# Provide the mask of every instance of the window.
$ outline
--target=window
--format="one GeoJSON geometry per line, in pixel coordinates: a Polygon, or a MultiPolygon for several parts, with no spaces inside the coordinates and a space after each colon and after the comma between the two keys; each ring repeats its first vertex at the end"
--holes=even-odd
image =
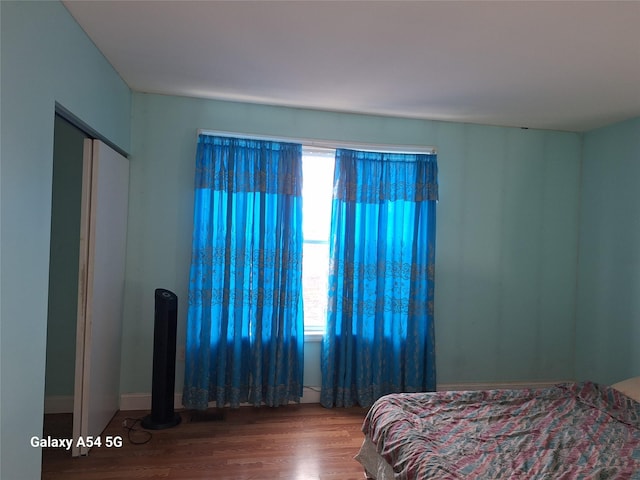
{"type": "Polygon", "coordinates": [[[303,201],[303,290],[305,333],[306,337],[315,336],[319,337],[324,333],[326,318],[328,265],[329,261],[329,237],[330,233],[335,150],[331,149],[310,147],[303,147],[303,189],[302,193],[303,201]]]}

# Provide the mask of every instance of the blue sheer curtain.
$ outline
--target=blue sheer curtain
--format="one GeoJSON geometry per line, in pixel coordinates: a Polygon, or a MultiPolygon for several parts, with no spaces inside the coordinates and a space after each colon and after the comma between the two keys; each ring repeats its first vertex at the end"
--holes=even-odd
{"type": "Polygon", "coordinates": [[[209,401],[215,401],[218,407],[226,405],[237,407],[242,403],[275,406],[299,400],[302,395],[303,354],[302,271],[302,145],[266,141],[199,135],[196,163],[193,245],[189,292],[183,403],[186,408],[205,409],[209,401]]]}
{"type": "Polygon", "coordinates": [[[322,347],[322,380],[321,403],[325,406],[369,406],[378,398],[388,393],[427,391],[435,390],[434,294],[435,229],[437,191],[437,155],[376,153],[342,149],[336,152],[330,247],[330,263],[327,325],[322,347]]]}

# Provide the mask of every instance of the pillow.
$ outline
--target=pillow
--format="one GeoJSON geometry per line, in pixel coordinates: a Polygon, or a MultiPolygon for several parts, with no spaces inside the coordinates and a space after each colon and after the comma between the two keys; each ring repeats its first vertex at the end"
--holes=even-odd
{"type": "Polygon", "coordinates": [[[637,402],[640,402],[640,377],[635,377],[617,383],[612,385],[612,389],[613,388],[633,399],[637,402]]]}

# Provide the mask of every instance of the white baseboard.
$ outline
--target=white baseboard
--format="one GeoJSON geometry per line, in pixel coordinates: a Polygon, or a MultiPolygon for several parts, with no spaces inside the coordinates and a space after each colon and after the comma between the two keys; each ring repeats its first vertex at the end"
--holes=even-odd
{"type": "MultiPolygon", "coordinates": [[[[559,383],[571,382],[570,380],[556,380],[558,381],[522,382],[499,382],[495,383],[491,382],[469,383],[448,383],[438,384],[437,389],[439,391],[489,390],[500,389],[548,388],[559,383]]],[[[121,394],[120,409],[124,411],[133,410],[151,410],[151,393],[121,394]]],[[[315,387],[305,386],[300,403],[320,403],[320,391],[321,387],[315,387]]],[[[182,394],[176,393],[174,397],[174,405],[176,409],[182,409],[182,394]]],[[[211,402],[208,407],[215,407],[215,403],[211,402]]],[[[249,406],[249,404],[243,404],[240,406],[249,406]]],[[[71,400],[71,407],[74,405],[71,400]]]]}
{"type": "MultiPolygon", "coordinates": [[[[120,410],[126,411],[131,410],[151,410],[151,393],[133,393],[131,394],[123,394],[120,398],[120,410]]],[[[300,403],[320,403],[320,387],[304,387],[303,394],[300,403]]],[[[174,398],[174,406],[177,410],[183,408],[182,403],[182,394],[175,393],[174,398]]],[[[208,407],[215,407],[215,402],[210,402],[208,407]]],[[[249,406],[249,404],[243,404],[240,406],[249,406]]]]}
{"type": "Polygon", "coordinates": [[[73,394],[68,396],[51,396],[45,397],[44,406],[44,414],[73,413],[74,401],[73,394]]]}
{"type": "MultiPolygon", "coordinates": [[[[120,395],[120,410],[126,411],[133,410],[151,410],[151,393],[130,393],[120,395]]],[[[174,394],[174,404],[175,408],[181,408],[181,394],[174,394]]]]}
{"type": "Polygon", "coordinates": [[[572,382],[569,380],[558,380],[556,381],[521,382],[494,382],[466,383],[445,383],[437,385],[437,391],[448,391],[483,390],[506,389],[544,388],[547,388],[560,383],[572,382]]]}
{"type": "Polygon", "coordinates": [[[305,386],[303,390],[303,395],[300,403],[320,403],[320,396],[321,386],[313,387],[305,386]]]}

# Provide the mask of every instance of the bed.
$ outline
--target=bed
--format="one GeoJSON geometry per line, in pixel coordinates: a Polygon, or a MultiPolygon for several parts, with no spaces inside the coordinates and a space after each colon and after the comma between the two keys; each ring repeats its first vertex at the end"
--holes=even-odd
{"type": "Polygon", "coordinates": [[[588,382],[559,384],[548,388],[508,390],[462,391],[388,395],[375,402],[368,413],[363,424],[364,441],[356,459],[363,465],[367,478],[379,480],[476,479],[640,479],[640,377],[611,386],[588,382]]]}

